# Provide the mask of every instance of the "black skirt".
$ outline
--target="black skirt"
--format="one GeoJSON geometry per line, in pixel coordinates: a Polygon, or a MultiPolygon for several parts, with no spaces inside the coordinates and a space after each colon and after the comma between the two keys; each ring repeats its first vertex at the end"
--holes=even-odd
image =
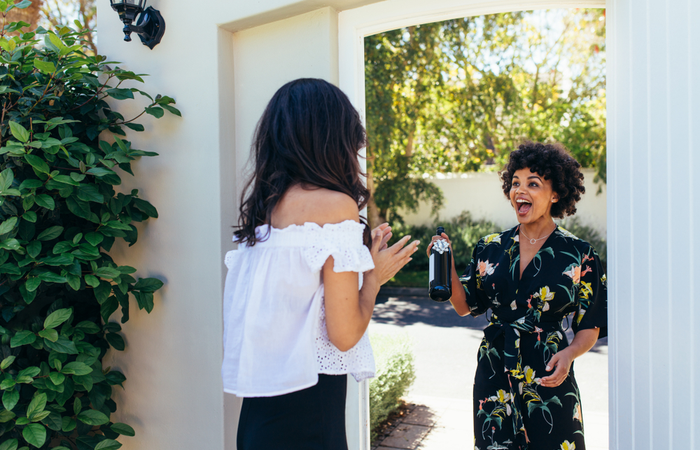
{"type": "Polygon", "coordinates": [[[319,374],[319,381],[315,386],[281,396],[244,398],[238,427],[237,440],[237,450],[347,450],[345,423],[345,412],[347,381],[347,375],[329,375],[319,374]]]}

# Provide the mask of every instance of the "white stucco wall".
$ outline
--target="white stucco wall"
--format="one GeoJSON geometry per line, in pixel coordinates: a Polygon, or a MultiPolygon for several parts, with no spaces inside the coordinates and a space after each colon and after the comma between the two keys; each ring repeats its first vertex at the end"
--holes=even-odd
{"type": "MultiPolygon", "coordinates": [[[[439,220],[431,216],[431,206],[423,202],[416,212],[400,211],[406,222],[412,225],[431,225],[441,221],[446,221],[465,211],[469,211],[474,219],[485,219],[495,223],[504,229],[513,226],[516,222],[515,215],[508,201],[503,194],[500,178],[496,172],[483,172],[479,173],[448,174],[431,178],[432,182],[442,189],[445,200],[444,206],[439,212],[439,220]]],[[[581,223],[591,226],[605,236],[607,215],[606,210],[606,187],[604,183],[594,183],[595,170],[590,169],[583,169],[586,192],[577,204],[577,214],[571,218],[577,218],[581,223]],[[601,193],[597,194],[600,187],[601,193]]]]}

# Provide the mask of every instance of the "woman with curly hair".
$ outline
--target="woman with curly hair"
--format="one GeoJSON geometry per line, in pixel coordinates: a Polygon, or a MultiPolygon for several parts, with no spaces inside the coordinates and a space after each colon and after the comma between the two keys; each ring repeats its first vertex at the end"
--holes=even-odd
{"type": "MultiPolygon", "coordinates": [[[[473,391],[475,449],[585,450],[580,396],[573,370],[573,360],[591,349],[598,339],[607,335],[607,303],[606,280],[597,254],[591,246],[557,225],[553,219],[576,213],[576,205],[585,191],[580,165],[562,145],[526,142],[512,152],[508,163],[501,173],[503,191],[514,209],[519,224],[511,229],[482,238],[474,249],[472,260],[460,278],[453,265],[453,284],[463,284],[464,290],[455,290],[450,301],[458,314],[478,316],[490,309],[492,313],[478,352],[478,362],[473,391]],[[562,323],[573,312],[574,338],[569,344],[562,323]]],[[[445,233],[432,239],[428,252],[436,240],[450,238],[445,233]]]]}

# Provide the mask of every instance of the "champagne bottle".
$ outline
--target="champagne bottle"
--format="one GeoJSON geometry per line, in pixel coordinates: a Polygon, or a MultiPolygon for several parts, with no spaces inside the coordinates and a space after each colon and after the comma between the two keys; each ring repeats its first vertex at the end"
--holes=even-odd
{"type": "MultiPolygon", "coordinates": [[[[437,240],[431,249],[429,264],[429,294],[430,298],[441,303],[451,298],[451,283],[452,259],[451,250],[446,240],[437,240]]],[[[444,227],[438,227],[436,235],[441,236],[444,231],[444,227]]]]}

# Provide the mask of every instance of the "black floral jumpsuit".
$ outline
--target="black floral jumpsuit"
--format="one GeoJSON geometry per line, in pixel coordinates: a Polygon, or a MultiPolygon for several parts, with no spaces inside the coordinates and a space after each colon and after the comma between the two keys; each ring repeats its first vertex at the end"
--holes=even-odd
{"type": "Polygon", "coordinates": [[[521,450],[585,450],[580,395],[574,376],[573,365],[567,378],[560,386],[552,388],[541,386],[540,379],[553,373],[544,371],[552,355],[569,345],[563,329],[563,319],[573,311],[573,331],[600,327],[600,337],[607,336],[607,303],[606,280],[598,255],[591,246],[560,227],[549,236],[520,278],[519,225],[509,230],[482,238],[473,252],[472,260],[461,278],[472,315],[479,315],[491,308],[492,314],[478,352],[478,362],[474,385],[474,426],[476,450],[516,449],[521,450]]]}

